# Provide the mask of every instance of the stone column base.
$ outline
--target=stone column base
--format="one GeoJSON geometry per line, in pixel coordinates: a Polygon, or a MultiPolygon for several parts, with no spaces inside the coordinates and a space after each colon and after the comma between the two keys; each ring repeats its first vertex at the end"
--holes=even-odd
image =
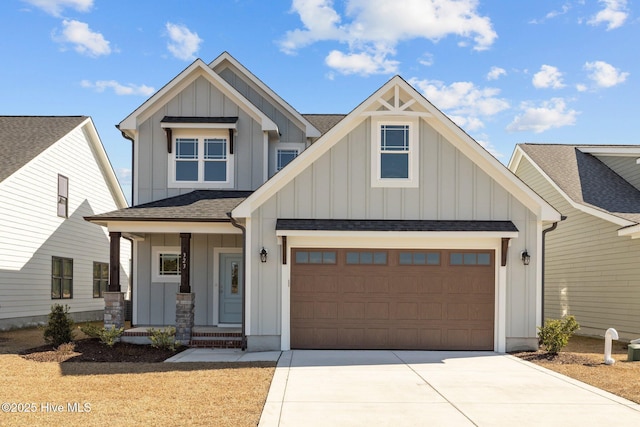
{"type": "Polygon", "coordinates": [[[175,339],[181,343],[181,344],[188,345],[191,339],[192,331],[194,324],[195,293],[178,293],[176,296],[176,325],[175,323],[176,332],[175,339]]]}
{"type": "Polygon", "coordinates": [[[104,327],[107,329],[111,329],[111,327],[119,328],[123,328],[125,323],[125,315],[124,292],[104,292],[103,294],[105,303],[104,318],[104,327]]]}

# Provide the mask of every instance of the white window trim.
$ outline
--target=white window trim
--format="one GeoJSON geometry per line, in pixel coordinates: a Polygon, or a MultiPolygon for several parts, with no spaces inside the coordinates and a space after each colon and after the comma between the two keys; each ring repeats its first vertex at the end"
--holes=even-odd
{"type": "Polygon", "coordinates": [[[230,189],[234,188],[234,155],[230,153],[230,146],[229,133],[228,129],[175,129],[172,134],[172,151],[168,156],[168,188],[175,188],[230,189]],[[201,180],[195,181],[178,181],[175,179],[176,167],[176,140],[182,138],[197,138],[198,142],[198,148],[199,176],[203,178],[204,150],[204,139],[222,139],[226,140],[227,157],[227,177],[225,181],[205,181],[201,180]]]}
{"type": "Polygon", "coordinates": [[[378,187],[403,188],[417,188],[419,185],[419,127],[418,118],[398,117],[390,117],[378,118],[372,117],[371,122],[371,187],[378,187]],[[408,166],[409,170],[408,178],[381,178],[381,138],[381,134],[380,130],[382,125],[409,125],[409,162],[408,166]]]}
{"type": "Polygon", "coordinates": [[[280,150],[295,151],[297,152],[296,158],[301,152],[300,143],[278,143],[275,148],[274,163],[274,171],[277,172],[282,169],[278,169],[278,153],[280,150]]]}
{"type": "Polygon", "coordinates": [[[164,253],[180,255],[182,249],[178,246],[154,246],[152,249],[152,275],[151,273],[153,283],[180,283],[181,276],[179,275],[164,276],[159,274],[159,264],[160,255],[164,253]]]}

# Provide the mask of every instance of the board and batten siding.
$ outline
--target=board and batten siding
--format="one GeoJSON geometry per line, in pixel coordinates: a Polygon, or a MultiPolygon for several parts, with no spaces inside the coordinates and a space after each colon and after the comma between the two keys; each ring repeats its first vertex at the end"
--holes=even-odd
{"type": "Polygon", "coordinates": [[[565,315],[574,315],[581,326],[578,334],[603,336],[606,330],[612,327],[617,330],[621,339],[634,339],[640,336],[640,247],[640,241],[616,235],[620,226],[576,209],[533,167],[527,159],[523,158],[516,173],[533,189],[564,215],[568,218],[559,223],[557,229],[548,234],[546,240],[545,291],[545,318],[560,318],[565,315]]]}
{"type": "MultiPolygon", "coordinates": [[[[93,261],[109,263],[109,238],[107,229],[85,221],[83,217],[118,209],[90,145],[82,128],[76,128],[1,183],[0,192],[3,196],[3,202],[0,206],[0,327],[24,326],[28,324],[45,321],[53,303],[68,304],[72,313],[100,311],[104,309],[104,299],[93,297],[93,261]],[[52,256],[73,258],[73,299],[51,300],[51,282],[52,256]],[[58,173],[69,178],[68,218],[57,217],[58,173]]],[[[121,283],[123,292],[127,291],[129,280],[130,243],[122,238],[121,245],[121,283]]]]}
{"type": "MultiPolygon", "coordinates": [[[[237,127],[234,142],[234,190],[254,190],[263,183],[264,157],[264,138],[261,125],[229,99],[218,89],[203,77],[199,77],[170,100],[150,117],[139,125],[136,156],[136,205],[192,192],[194,188],[168,188],[168,173],[169,157],[166,134],[161,127],[161,119],[167,116],[238,117],[237,127]]],[[[179,132],[175,130],[174,137],[179,132]]],[[[216,189],[213,185],[210,189],[216,189]]]]}
{"type": "MultiPolygon", "coordinates": [[[[136,325],[163,326],[175,324],[176,295],[179,291],[179,283],[172,283],[154,282],[152,278],[152,256],[154,247],[180,247],[180,239],[178,234],[149,234],[144,240],[136,243],[138,256],[137,263],[137,287],[134,291],[134,302],[137,306],[136,315],[136,325]]],[[[217,324],[218,296],[213,293],[218,291],[213,285],[219,280],[214,275],[214,248],[242,248],[242,235],[228,234],[192,234],[191,243],[191,263],[190,276],[192,292],[196,295],[195,302],[194,319],[195,325],[200,326],[217,324]]]]}
{"type": "Polygon", "coordinates": [[[262,246],[269,248],[271,256],[278,256],[278,262],[261,263],[257,257],[252,257],[251,276],[251,305],[252,315],[250,329],[251,335],[279,336],[281,332],[281,255],[274,231],[277,218],[364,219],[493,220],[511,220],[519,230],[519,237],[511,241],[508,262],[506,308],[506,341],[530,340],[536,336],[536,272],[538,260],[533,256],[530,267],[524,267],[519,257],[521,251],[528,248],[531,252],[536,249],[538,224],[536,216],[424,121],[420,120],[420,179],[418,188],[372,188],[370,183],[371,151],[370,119],[366,119],[253,213],[251,221],[251,239],[248,250],[252,254],[257,254],[262,246]]]}

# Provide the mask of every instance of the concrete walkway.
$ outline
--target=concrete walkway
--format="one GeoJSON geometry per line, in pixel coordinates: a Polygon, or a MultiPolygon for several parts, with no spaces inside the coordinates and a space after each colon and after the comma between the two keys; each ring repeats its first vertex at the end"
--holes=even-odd
{"type": "Polygon", "coordinates": [[[283,353],[279,360],[260,422],[260,427],[283,426],[514,426],[628,426],[640,424],[640,405],[511,356],[489,352],[347,351],[306,351],[296,350],[283,353]]]}
{"type": "Polygon", "coordinates": [[[197,348],[191,348],[177,354],[164,361],[167,362],[242,362],[263,362],[261,361],[273,362],[278,361],[281,351],[252,352],[248,352],[237,349],[219,349],[197,348]]]}

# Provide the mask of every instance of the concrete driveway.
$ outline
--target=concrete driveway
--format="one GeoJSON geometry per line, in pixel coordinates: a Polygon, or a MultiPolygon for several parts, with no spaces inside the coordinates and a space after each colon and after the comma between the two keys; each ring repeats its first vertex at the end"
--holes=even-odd
{"type": "Polygon", "coordinates": [[[486,352],[355,351],[308,351],[297,350],[282,353],[260,421],[260,427],[281,426],[515,426],[627,426],[640,424],[640,405],[508,355],[486,352]]]}

